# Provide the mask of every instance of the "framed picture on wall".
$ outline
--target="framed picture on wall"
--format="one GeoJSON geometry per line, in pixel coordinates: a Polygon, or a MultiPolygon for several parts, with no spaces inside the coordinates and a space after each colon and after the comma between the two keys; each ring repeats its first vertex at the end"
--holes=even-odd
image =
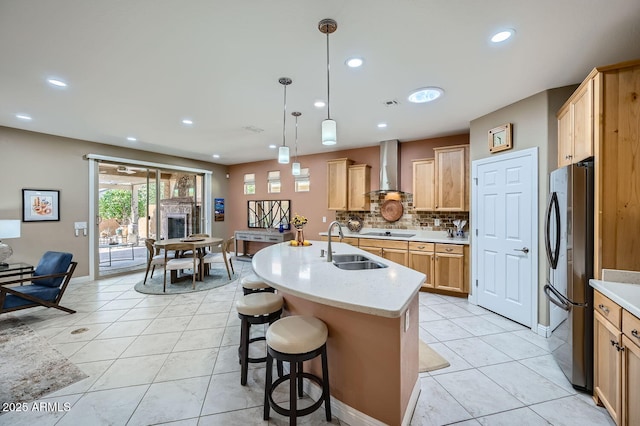
{"type": "Polygon", "coordinates": [[[56,190],[48,190],[22,189],[23,199],[23,205],[22,209],[23,213],[23,222],[56,221],[60,221],[60,191],[56,190]]]}
{"type": "Polygon", "coordinates": [[[488,131],[488,137],[489,151],[492,153],[510,149],[512,148],[512,127],[511,123],[507,123],[507,124],[499,126],[488,131]]]}

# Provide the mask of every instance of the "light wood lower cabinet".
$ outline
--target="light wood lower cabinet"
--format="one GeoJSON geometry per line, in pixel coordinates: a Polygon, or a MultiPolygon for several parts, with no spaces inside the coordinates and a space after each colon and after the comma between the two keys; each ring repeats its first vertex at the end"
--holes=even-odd
{"type": "Polygon", "coordinates": [[[359,242],[359,248],[363,250],[384,258],[404,266],[408,266],[408,242],[406,241],[371,239],[367,239],[361,238],[359,242]]]}
{"type": "Polygon", "coordinates": [[[435,247],[435,243],[413,242],[409,242],[409,267],[425,274],[426,275],[426,279],[421,288],[434,288],[434,273],[433,269],[434,265],[435,247]]]}
{"type": "Polygon", "coordinates": [[[458,292],[465,292],[464,268],[465,264],[464,245],[446,244],[435,244],[435,251],[434,276],[434,285],[436,289],[458,292]]]}
{"type": "Polygon", "coordinates": [[[640,390],[638,384],[640,380],[640,320],[600,293],[596,291],[594,297],[594,398],[598,404],[605,407],[617,425],[631,426],[640,424],[640,390]]]}

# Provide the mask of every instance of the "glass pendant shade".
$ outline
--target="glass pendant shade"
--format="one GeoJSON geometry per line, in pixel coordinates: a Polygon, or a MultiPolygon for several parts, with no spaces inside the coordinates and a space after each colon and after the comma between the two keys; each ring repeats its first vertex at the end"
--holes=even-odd
{"type": "Polygon", "coordinates": [[[283,164],[288,164],[290,160],[289,151],[289,147],[285,146],[281,146],[279,149],[278,154],[278,163],[283,164]]]}
{"type": "Polygon", "coordinates": [[[301,167],[300,163],[296,162],[295,162],[293,163],[292,164],[292,175],[295,176],[299,176],[301,173],[301,167]]]}
{"type": "Polygon", "coordinates": [[[337,130],[337,126],[335,120],[327,119],[322,122],[322,145],[334,145],[338,142],[336,140],[337,130]]]}

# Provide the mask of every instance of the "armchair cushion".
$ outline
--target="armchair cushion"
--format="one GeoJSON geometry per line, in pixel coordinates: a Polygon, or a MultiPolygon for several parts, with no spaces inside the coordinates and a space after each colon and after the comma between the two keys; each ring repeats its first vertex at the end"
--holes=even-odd
{"type": "MultiPolygon", "coordinates": [[[[54,302],[60,291],[60,287],[53,287],[38,285],[23,285],[25,286],[15,287],[12,289],[18,291],[21,293],[27,294],[49,302],[54,302]]],[[[3,308],[7,309],[25,305],[32,305],[34,302],[9,293],[6,296],[3,308]]]]}
{"type": "Polygon", "coordinates": [[[41,276],[66,273],[72,260],[72,254],[60,252],[47,251],[43,255],[38,264],[33,274],[33,284],[39,286],[45,286],[58,289],[65,277],[64,276],[41,279],[36,279],[37,276],[41,276]]]}

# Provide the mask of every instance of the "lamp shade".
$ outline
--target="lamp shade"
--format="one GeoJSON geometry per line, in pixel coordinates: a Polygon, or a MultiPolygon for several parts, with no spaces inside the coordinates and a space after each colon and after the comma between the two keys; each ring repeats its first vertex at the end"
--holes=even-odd
{"type": "Polygon", "coordinates": [[[336,138],[337,132],[337,126],[335,120],[327,119],[322,122],[321,134],[322,132],[322,145],[335,145],[337,142],[336,138]]]}
{"type": "Polygon", "coordinates": [[[292,163],[292,175],[295,176],[299,176],[301,173],[301,166],[299,162],[296,162],[292,163]]]}
{"type": "Polygon", "coordinates": [[[20,220],[0,220],[0,239],[15,238],[20,238],[20,220]]]}
{"type": "Polygon", "coordinates": [[[290,160],[289,151],[289,147],[285,146],[281,146],[279,149],[278,156],[278,163],[283,164],[288,164],[290,160]]]}

